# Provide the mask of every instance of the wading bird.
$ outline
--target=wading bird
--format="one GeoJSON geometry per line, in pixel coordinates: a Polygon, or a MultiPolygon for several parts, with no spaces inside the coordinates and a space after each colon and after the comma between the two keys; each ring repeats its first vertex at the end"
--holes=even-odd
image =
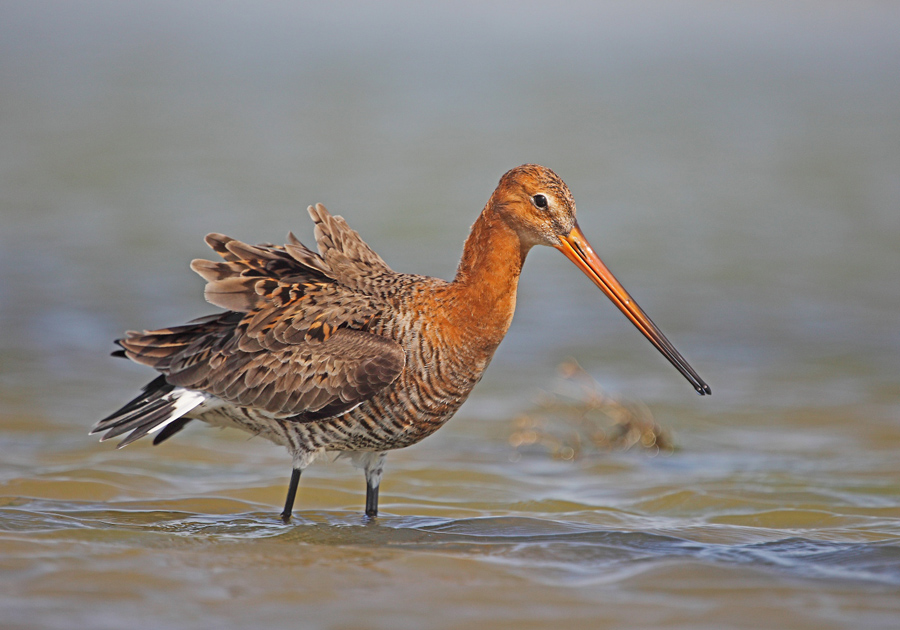
{"type": "Polygon", "coordinates": [[[155,432],[154,445],[167,440],[196,418],[214,426],[238,428],[286,447],[293,457],[293,469],[282,516],[286,524],[290,519],[301,472],[323,451],[346,453],[367,477],[366,516],[375,517],[386,452],[414,444],[438,430],[458,409],[481,378],[513,317],[518,279],[527,253],[535,244],[555,247],[581,269],[703,396],[711,390],[613,276],[588,243],[577,224],[575,203],[566,184],[551,170],[537,165],[524,165],[506,172],[470,231],[454,281],[394,272],[339,216],[332,216],[322,205],[310,206],[318,254],[290,235],[286,245],[249,245],[217,233],[207,235],[206,242],[224,261],[193,260],[190,267],[206,280],[205,299],[226,311],[167,329],[126,333],[116,354],[160,371],[139,396],[92,428],[105,440],[128,433],[119,447],[155,432]]]}

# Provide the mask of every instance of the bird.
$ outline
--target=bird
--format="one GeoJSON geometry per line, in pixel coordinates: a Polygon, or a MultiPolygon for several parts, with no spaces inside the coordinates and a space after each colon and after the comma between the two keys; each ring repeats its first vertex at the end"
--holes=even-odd
{"type": "Polygon", "coordinates": [[[302,471],[324,452],[336,452],[364,471],[366,482],[365,516],[377,517],[379,491],[387,452],[416,444],[439,429],[459,409],[483,375],[512,321],[519,278],[527,253],[538,244],[558,249],[584,273],[703,396],[711,394],[710,388],[632,298],[597,255],[577,224],[575,200],[565,182],[549,168],[527,163],[505,173],[471,228],[453,281],[393,271],[340,216],[330,214],[321,203],[309,207],[318,252],[306,247],[290,232],[285,245],[250,245],[214,232],[204,240],[223,260],[193,260],[190,267],[205,280],[205,300],[225,311],[162,330],[127,331],[113,354],[155,369],[159,374],[137,397],[94,425],[91,434],[103,433],[101,441],[127,434],[119,448],[152,434],[154,446],[168,440],[195,419],[217,427],[236,428],[286,447],[292,458],[292,469],[281,520],[289,524],[302,471]]]}

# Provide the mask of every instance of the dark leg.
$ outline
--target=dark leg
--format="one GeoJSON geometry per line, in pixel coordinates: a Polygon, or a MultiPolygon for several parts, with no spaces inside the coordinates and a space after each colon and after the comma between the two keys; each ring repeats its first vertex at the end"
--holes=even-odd
{"type": "Polygon", "coordinates": [[[366,502],[365,513],[367,517],[373,517],[377,516],[378,508],[379,485],[369,485],[367,482],[366,502]]]}
{"type": "Polygon", "coordinates": [[[364,469],[367,485],[365,515],[370,518],[376,517],[378,513],[379,487],[383,475],[383,471],[386,454],[383,452],[376,452],[369,451],[365,452],[358,452],[353,455],[355,465],[364,469]]]}
{"type": "Polygon", "coordinates": [[[294,503],[302,470],[298,468],[293,468],[288,491],[283,512],[281,513],[281,517],[284,524],[288,524],[290,522],[294,503]]]}

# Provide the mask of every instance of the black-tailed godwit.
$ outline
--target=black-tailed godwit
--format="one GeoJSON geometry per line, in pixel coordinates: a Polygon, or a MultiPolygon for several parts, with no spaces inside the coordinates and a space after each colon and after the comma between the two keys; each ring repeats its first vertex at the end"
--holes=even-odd
{"type": "Polygon", "coordinates": [[[195,418],[216,426],[238,428],[287,447],[293,458],[293,471],[281,519],[290,520],[300,474],[323,451],[345,452],[365,472],[367,487],[365,514],[375,517],[386,451],[412,445],[438,430],[460,407],[483,374],[512,321],[518,280],[526,255],[535,244],[556,247],[578,266],[703,396],[711,390],[602,263],[578,227],[574,200],[565,183],[549,168],[525,164],[506,173],[471,229],[454,281],[394,272],[339,216],[333,216],[321,205],[309,207],[319,253],[309,250],[290,233],[287,245],[249,245],[219,234],[210,234],[205,240],[225,261],[194,260],[190,267],[206,280],[205,299],[226,311],[171,328],[125,334],[116,353],[161,372],[138,397],[93,427],[92,433],[104,432],[103,440],[127,434],[120,447],[153,433],[155,445],[167,440],[195,418]]]}

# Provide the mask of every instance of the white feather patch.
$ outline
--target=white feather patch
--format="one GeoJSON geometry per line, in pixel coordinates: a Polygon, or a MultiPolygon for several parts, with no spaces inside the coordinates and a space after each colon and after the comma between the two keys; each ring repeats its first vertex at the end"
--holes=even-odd
{"type": "Polygon", "coordinates": [[[209,398],[209,395],[199,391],[191,390],[181,387],[177,387],[169,394],[165,396],[165,399],[174,401],[175,404],[169,417],[163,422],[154,427],[148,434],[156,433],[174,421],[182,417],[201,404],[209,398]]]}

